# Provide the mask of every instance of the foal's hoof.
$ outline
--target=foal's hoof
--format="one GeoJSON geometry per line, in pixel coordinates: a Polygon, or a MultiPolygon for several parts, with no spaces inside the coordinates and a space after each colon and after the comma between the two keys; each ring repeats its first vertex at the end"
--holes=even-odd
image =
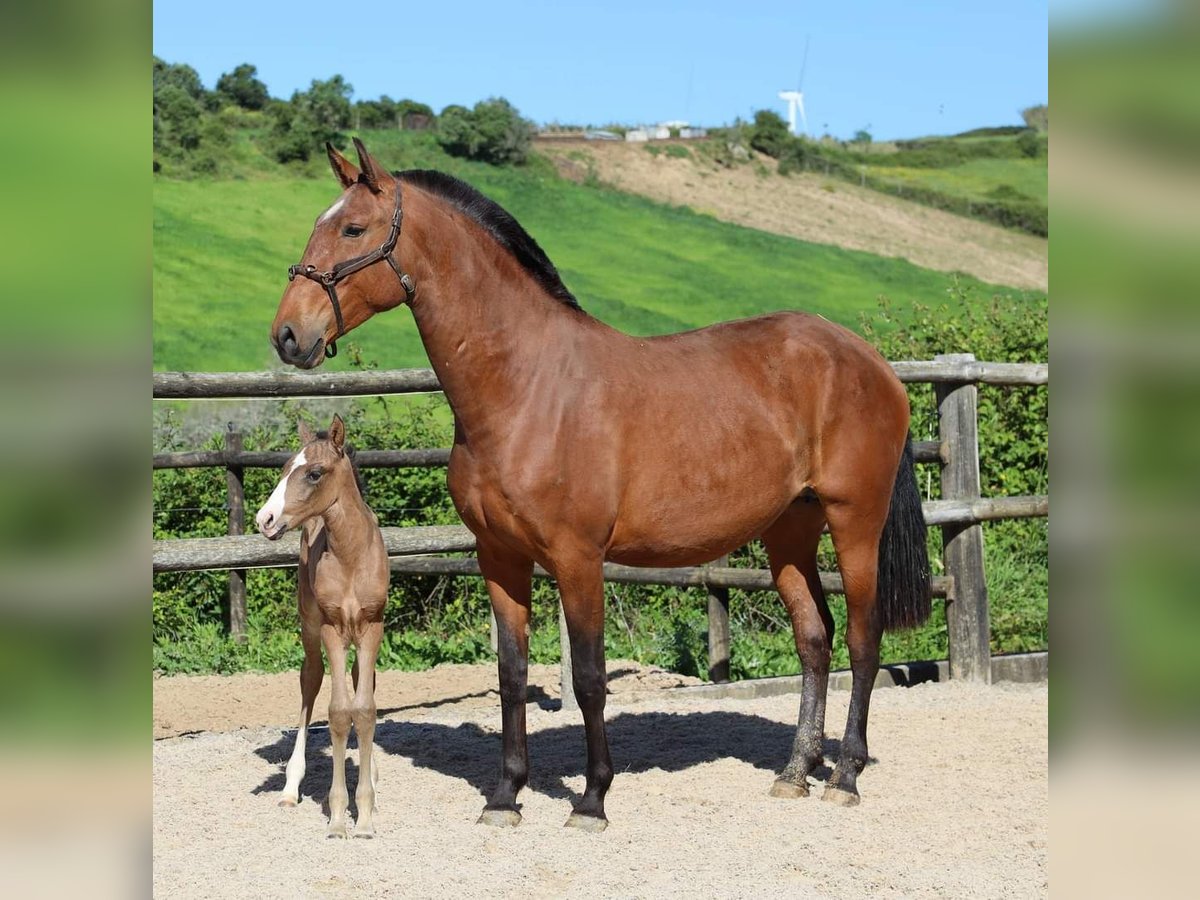
{"type": "Polygon", "coordinates": [[[373,839],[376,834],[374,827],[369,824],[365,826],[356,825],[353,834],[353,838],[369,839],[373,839]]]}
{"type": "Polygon", "coordinates": [[[332,839],[347,839],[347,830],[345,824],[341,823],[342,824],[330,824],[327,830],[327,838],[332,839]]]}
{"type": "Polygon", "coordinates": [[[850,791],[830,785],[826,787],[821,799],[839,806],[846,807],[856,806],[861,802],[859,794],[855,791],[850,791]]]}
{"type": "Polygon", "coordinates": [[[495,809],[485,808],[476,823],[496,827],[515,827],[520,824],[522,817],[516,809],[495,809]]]}
{"type": "Polygon", "coordinates": [[[773,783],[769,791],[771,797],[786,799],[794,799],[808,797],[810,792],[807,782],[799,783],[794,782],[780,778],[773,783]]]}
{"type": "Polygon", "coordinates": [[[601,832],[607,828],[609,823],[607,819],[573,812],[565,823],[564,827],[572,828],[576,828],[586,832],[596,833],[601,832]]]}
{"type": "Polygon", "coordinates": [[[278,800],[278,806],[282,808],[295,808],[298,803],[297,799],[285,796],[278,800]]]}

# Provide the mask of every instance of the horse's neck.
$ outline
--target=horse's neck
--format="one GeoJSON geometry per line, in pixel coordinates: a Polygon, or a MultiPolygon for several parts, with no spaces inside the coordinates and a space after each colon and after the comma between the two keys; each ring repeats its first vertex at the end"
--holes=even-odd
{"type": "Polygon", "coordinates": [[[323,526],[328,550],[340,559],[347,559],[354,549],[365,545],[372,530],[377,527],[377,519],[356,489],[347,486],[340,492],[339,498],[317,519],[311,521],[313,539],[320,533],[317,523],[323,526]]]}
{"type": "Polygon", "coordinates": [[[520,263],[474,226],[443,214],[424,228],[415,228],[416,255],[423,263],[417,273],[417,294],[410,306],[428,356],[458,423],[469,434],[495,420],[495,410],[509,407],[523,396],[540,369],[555,362],[550,358],[574,329],[586,327],[587,317],[547,295],[520,263]]]}

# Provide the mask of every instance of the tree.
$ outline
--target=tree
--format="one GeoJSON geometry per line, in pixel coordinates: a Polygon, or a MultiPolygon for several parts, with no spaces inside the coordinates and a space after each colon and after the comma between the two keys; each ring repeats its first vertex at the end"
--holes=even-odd
{"type": "Polygon", "coordinates": [[[267,105],[269,94],[266,85],[256,77],[257,73],[256,66],[248,63],[243,63],[230,72],[222,74],[216,83],[216,91],[220,97],[244,109],[253,110],[261,110],[267,105]]]}
{"type": "Polygon", "coordinates": [[[852,143],[864,144],[868,145],[872,143],[873,137],[869,131],[869,126],[856,131],[852,139],[852,143]]]}
{"type": "Polygon", "coordinates": [[[1045,103],[1026,108],[1021,111],[1021,115],[1027,126],[1040,132],[1044,132],[1048,130],[1048,107],[1045,103]]]}
{"type": "Polygon", "coordinates": [[[196,70],[185,64],[171,64],[155,56],[153,60],[153,91],[155,96],[159,95],[160,90],[170,85],[178,88],[195,100],[203,102],[207,93],[196,70]]]}
{"type": "Polygon", "coordinates": [[[307,92],[294,92],[290,102],[278,102],[270,104],[269,111],[275,121],[268,142],[272,154],[278,162],[305,161],[327,141],[341,147],[345,142],[342,130],[351,124],[352,109],[349,98],[354,90],[339,74],[325,81],[314,80],[307,92]]]}
{"type": "Polygon", "coordinates": [[[775,112],[768,110],[760,110],[755,113],[754,122],[750,129],[749,142],[752,148],[774,158],[779,159],[791,139],[787,123],[775,112]]]}
{"type": "Polygon", "coordinates": [[[534,131],[533,123],[521,117],[518,110],[503,98],[492,98],[477,103],[472,111],[460,106],[448,106],[439,117],[438,141],[448,153],[495,164],[519,164],[525,161],[534,131]]]}

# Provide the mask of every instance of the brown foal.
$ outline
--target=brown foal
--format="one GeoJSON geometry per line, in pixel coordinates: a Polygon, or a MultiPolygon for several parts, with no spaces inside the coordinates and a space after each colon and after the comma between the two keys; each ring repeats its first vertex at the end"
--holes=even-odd
{"type": "Polygon", "coordinates": [[[520,822],[516,796],[527,780],[526,717],[528,636],[532,566],[540,563],[558,580],[570,640],[575,694],[584,717],[588,780],[567,824],[596,830],[605,827],[604,798],[613,776],[603,717],[606,690],[602,562],[677,567],[709,561],[761,536],[805,671],[796,744],[771,793],[785,798],[808,795],[808,775],[820,764],[833,624],[817,571],[816,550],[824,526],[830,528],[846,590],[853,687],[846,731],[824,798],[843,804],[858,802],[857,777],[867,760],[866,722],[883,629],[915,625],[929,613],[929,576],[924,527],[907,435],[910,415],[905,391],[884,359],[857,335],[820,317],[788,312],[645,339],[621,334],[582,311],[539,246],[504,210],[463,183],[434,171],[385,172],[356,139],[359,166],[326,148],[343,193],[319,218],[272,324],[271,340],[283,361],[310,369],[332,354],[333,341],[379,312],[407,303],[454,415],[455,439],[447,477],[461,519],[477,536],[478,558],[497,620],[503,732],[502,774],[480,820],[498,825],[520,822]]]}
{"type": "Polygon", "coordinates": [[[348,795],[345,779],[346,746],[351,724],[357,732],[360,768],[356,794],[357,818],[354,829],[355,837],[372,837],[377,773],[372,754],[376,715],[374,695],[376,658],[382,637],[383,617],[389,582],[388,558],[376,517],[362,498],[353,464],[345,448],[345,429],[340,416],[335,416],[327,433],[313,434],[302,421],[300,425],[301,450],[284,467],[282,478],[255,517],[260,533],[274,541],[291,528],[302,527],[298,575],[298,602],[305,659],[300,673],[301,711],[295,747],[286,767],[286,781],[279,805],[296,806],[306,766],[306,738],[314,702],[323,680],[322,645],[329,662],[332,686],[329,720],[333,757],[333,777],[329,797],[328,835],[346,838],[348,795]],[[357,648],[353,671],[353,695],[347,683],[346,660],[349,646],[357,648]]]}

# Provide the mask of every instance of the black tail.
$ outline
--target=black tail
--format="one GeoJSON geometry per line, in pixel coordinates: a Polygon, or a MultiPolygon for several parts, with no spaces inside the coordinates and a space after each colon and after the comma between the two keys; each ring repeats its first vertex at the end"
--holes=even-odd
{"type": "Polygon", "coordinates": [[[914,627],[928,620],[931,609],[930,571],[926,541],[926,531],[920,495],[915,477],[911,435],[906,443],[898,468],[886,523],[880,540],[877,588],[877,602],[884,630],[894,630],[914,627]]]}

